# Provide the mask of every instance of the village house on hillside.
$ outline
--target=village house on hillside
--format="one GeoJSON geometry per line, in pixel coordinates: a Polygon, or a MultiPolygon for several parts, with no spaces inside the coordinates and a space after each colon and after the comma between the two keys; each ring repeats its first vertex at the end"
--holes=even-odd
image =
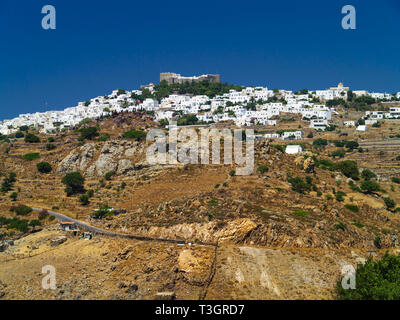
{"type": "MultiPolygon", "coordinates": [[[[14,133],[23,125],[32,126],[44,133],[51,133],[78,125],[83,120],[87,118],[94,119],[114,113],[143,111],[153,114],[156,121],[169,121],[180,115],[195,115],[198,121],[205,123],[217,123],[223,121],[232,121],[239,127],[256,125],[277,126],[280,113],[300,115],[304,121],[310,121],[310,129],[325,130],[328,126],[336,109],[327,106],[320,101],[328,101],[334,99],[346,99],[350,89],[339,82],[338,87],[332,87],[325,90],[294,92],[287,90],[270,90],[264,87],[245,87],[240,90],[230,90],[226,93],[211,98],[205,95],[171,94],[159,100],[147,96],[143,99],[138,99],[146,88],[152,94],[155,90],[154,84],[142,86],[140,90],[125,91],[121,89],[112,91],[109,95],[96,97],[85,102],[78,102],[77,106],[67,108],[61,111],[48,111],[40,113],[22,114],[12,120],[4,120],[0,122],[0,133],[6,135],[14,133]]],[[[172,84],[198,82],[204,80],[220,83],[220,75],[206,75],[187,77],[174,73],[160,73],[160,79],[172,84]]],[[[400,107],[392,107],[389,112],[375,111],[366,111],[365,118],[370,120],[387,118],[400,119],[400,107]]],[[[375,93],[370,94],[366,91],[358,91],[358,94],[369,95],[378,99],[382,98],[389,99],[394,96],[375,93]]],[[[300,138],[294,133],[296,139],[300,138]]],[[[399,98],[400,93],[396,93],[399,98]]]]}

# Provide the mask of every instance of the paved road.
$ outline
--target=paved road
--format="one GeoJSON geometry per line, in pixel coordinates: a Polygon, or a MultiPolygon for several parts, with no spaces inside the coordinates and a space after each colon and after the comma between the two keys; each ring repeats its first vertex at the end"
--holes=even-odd
{"type": "MultiPolygon", "coordinates": [[[[184,244],[188,243],[189,241],[173,239],[157,238],[141,236],[132,235],[128,234],[114,232],[98,228],[90,225],[86,223],[79,220],[74,219],[65,215],[50,210],[46,210],[48,214],[54,217],[61,222],[73,222],[81,228],[94,233],[117,237],[123,237],[131,239],[139,240],[144,241],[157,241],[184,244]]],[[[208,243],[197,242],[197,244],[208,245],[216,246],[216,244],[208,243]]],[[[31,208],[35,211],[39,212],[43,210],[39,208],[31,208]]]]}

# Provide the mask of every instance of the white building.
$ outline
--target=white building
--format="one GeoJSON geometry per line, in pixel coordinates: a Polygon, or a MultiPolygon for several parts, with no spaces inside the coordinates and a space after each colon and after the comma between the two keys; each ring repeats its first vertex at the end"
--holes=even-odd
{"type": "Polygon", "coordinates": [[[312,128],[318,130],[326,130],[326,129],[328,125],[328,121],[324,119],[314,119],[310,121],[310,128],[312,128]]]}
{"type": "Polygon", "coordinates": [[[356,131],[364,132],[368,130],[368,127],[365,125],[359,125],[356,129],[356,131]]]}
{"type": "Polygon", "coordinates": [[[301,153],[302,151],[302,147],[299,145],[287,145],[286,148],[285,153],[290,154],[294,154],[301,153]]]}
{"type": "Polygon", "coordinates": [[[302,139],[303,134],[302,131],[284,131],[281,137],[282,140],[298,140],[302,139]]]}
{"type": "Polygon", "coordinates": [[[343,125],[347,127],[354,127],[356,122],[357,121],[351,120],[346,120],[348,121],[343,121],[343,125]]]}

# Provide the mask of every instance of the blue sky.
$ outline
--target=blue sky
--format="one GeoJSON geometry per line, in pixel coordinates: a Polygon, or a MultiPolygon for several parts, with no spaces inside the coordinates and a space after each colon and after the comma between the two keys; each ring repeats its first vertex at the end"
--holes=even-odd
{"type": "Polygon", "coordinates": [[[0,0],[0,119],[15,117],[21,113],[61,109],[96,96],[108,94],[111,90],[120,88],[134,89],[145,83],[158,82],[160,72],[176,72],[186,75],[209,73],[220,73],[224,82],[247,85],[262,85],[270,88],[303,89],[322,89],[335,85],[340,81],[354,89],[395,92],[400,91],[400,0],[334,0],[226,1],[220,0],[186,1],[148,1],[120,0],[106,1],[48,0],[44,1],[30,0],[0,0]],[[41,8],[47,4],[54,5],[57,11],[57,29],[48,31],[41,29],[41,8]],[[341,8],[347,4],[354,5],[357,11],[357,30],[343,30],[341,26],[341,8]]]}

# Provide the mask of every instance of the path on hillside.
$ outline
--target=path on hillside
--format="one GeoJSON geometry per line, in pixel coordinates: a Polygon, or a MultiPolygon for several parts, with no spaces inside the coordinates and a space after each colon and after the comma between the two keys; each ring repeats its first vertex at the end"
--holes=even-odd
{"type": "MultiPolygon", "coordinates": [[[[168,242],[182,244],[186,244],[190,242],[190,241],[174,239],[158,238],[149,237],[133,235],[121,233],[114,232],[95,227],[88,224],[79,220],[74,219],[65,215],[49,210],[37,208],[32,208],[33,211],[41,212],[39,211],[46,210],[48,214],[54,217],[61,222],[73,222],[77,225],[83,229],[87,230],[94,233],[117,237],[121,237],[138,240],[143,241],[155,241],[168,242]]],[[[205,243],[197,241],[196,244],[205,245],[216,246],[216,244],[210,243],[205,243]]]]}

